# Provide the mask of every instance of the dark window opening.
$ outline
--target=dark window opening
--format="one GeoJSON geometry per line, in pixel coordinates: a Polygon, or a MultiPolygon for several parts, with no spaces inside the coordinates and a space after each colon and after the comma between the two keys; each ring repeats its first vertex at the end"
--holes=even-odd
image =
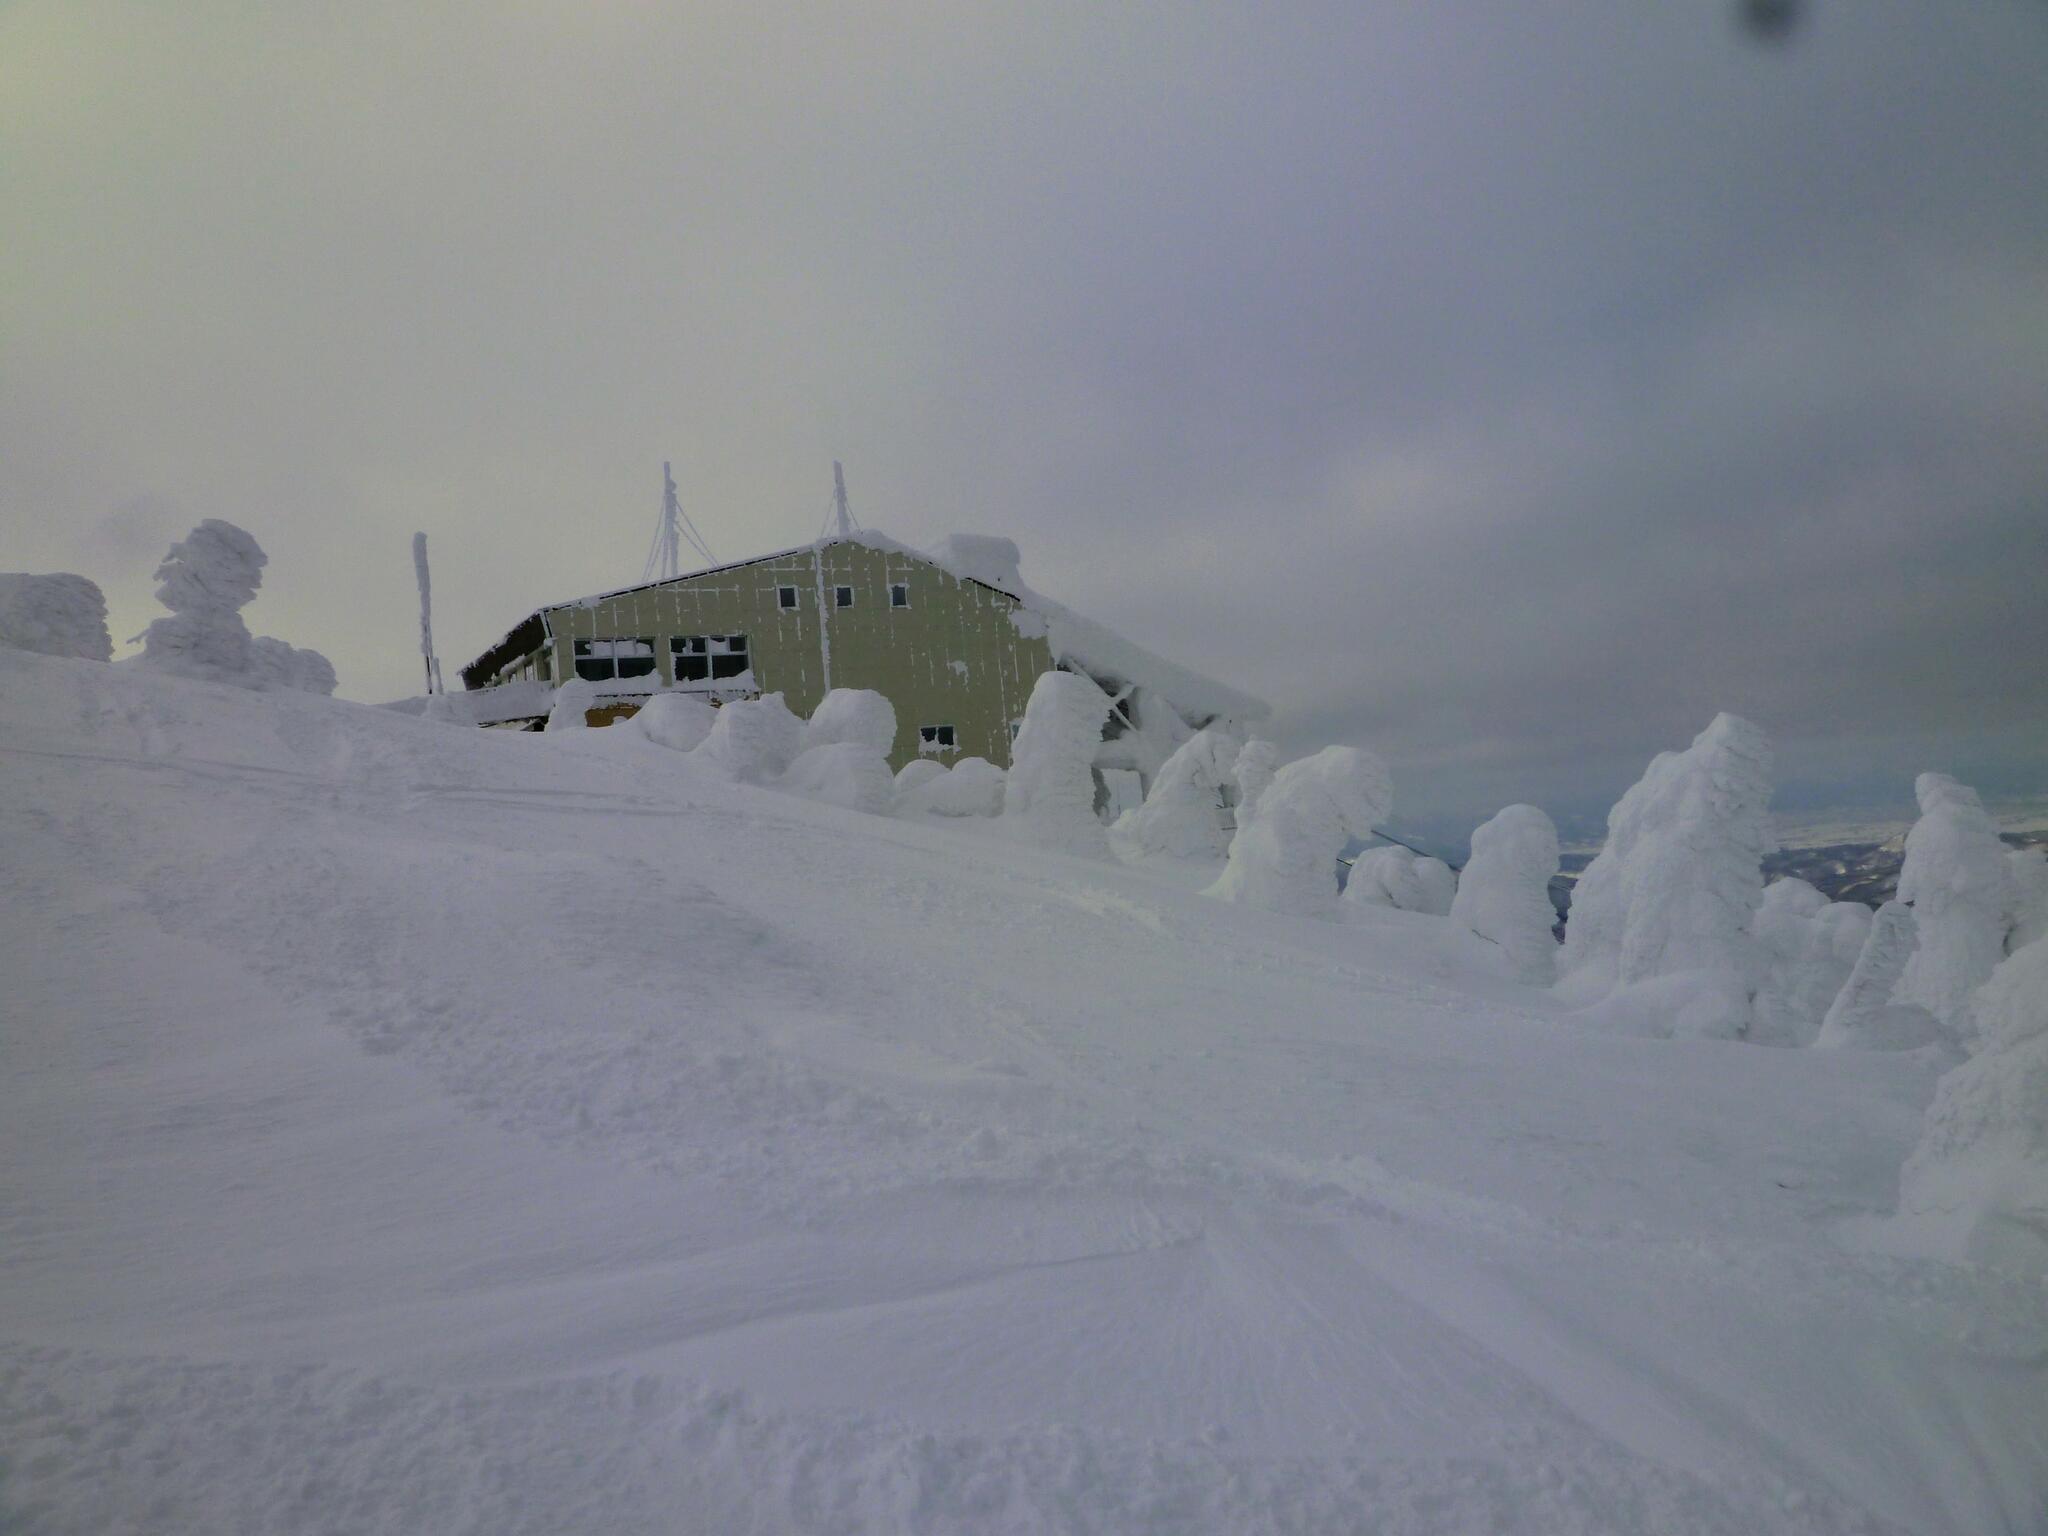
{"type": "Polygon", "coordinates": [[[953,750],[956,745],[954,725],[944,724],[942,725],[927,725],[919,727],[921,748],[941,750],[953,750]]]}
{"type": "Polygon", "coordinates": [[[849,608],[854,605],[854,588],[849,585],[838,585],[834,589],[835,606],[839,608],[849,608]]]}
{"type": "Polygon", "coordinates": [[[674,678],[679,682],[714,680],[738,676],[747,671],[750,664],[747,637],[743,634],[716,636],[677,636],[670,640],[674,678]]]}
{"type": "Polygon", "coordinates": [[[652,638],[578,640],[574,642],[574,665],[577,676],[581,679],[598,682],[647,676],[655,670],[655,650],[652,638]]]}
{"type": "Polygon", "coordinates": [[[890,596],[890,604],[892,608],[906,608],[910,606],[908,585],[903,583],[892,583],[889,588],[890,596]]]}
{"type": "Polygon", "coordinates": [[[784,585],[777,588],[779,607],[784,610],[795,610],[798,606],[798,589],[792,585],[784,585]]]}

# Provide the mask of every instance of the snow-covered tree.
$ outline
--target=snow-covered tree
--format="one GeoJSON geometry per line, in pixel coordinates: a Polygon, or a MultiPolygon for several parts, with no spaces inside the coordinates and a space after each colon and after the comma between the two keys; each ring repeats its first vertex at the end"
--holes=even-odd
{"type": "Polygon", "coordinates": [[[1553,931],[1557,917],[1547,889],[1559,866],[1559,844],[1553,820],[1536,806],[1521,804],[1506,807],[1472,833],[1470,858],[1459,877],[1449,916],[1454,922],[1500,945],[1522,980],[1548,986],[1555,978],[1557,943],[1553,931]]]}
{"type": "Polygon", "coordinates": [[[1940,1022],[1918,1005],[1890,1001],[1917,942],[1913,909],[1896,900],[1878,908],[1851,971],[1827,1011],[1813,1044],[1818,1049],[1912,1050],[1941,1038],[1940,1022]]]}
{"type": "Polygon", "coordinates": [[[555,690],[545,728],[549,731],[588,728],[587,713],[598,706],[599,694],[595,683],[583,678],[571,678],[555,690]]]}
{"type": "Polygon", "coordinates": [[[779,692],[723,705],[717,709],[711,731],[691,755],[740,783],[769,784],[785,773],[801,746],[802,726],[779,692]]]}
{"type": "Polygon", "coordinates": [[[112,655],[104,596],[97,585],[85,577],[73,574],[0,573],[0,645],[55,656],[108,661],[112,655]]]}
{"type": "Polygon", "coordinates": [[[251,638],[249,653],[250,675],[263,688],[303,691],[321,695],[331,695],[337,684],[336,674],[328,658],[316,651],[292,646],[287,642],[267,635],[251,638]]]}
{"type": "Polygon", "coordinates": [[[1244,742],[1227,726],[1212,723],[1175,749],[1162,765],[1142,805],[1124,813],[1111,828],[1112,842],[1124,856],[1222,857],[1227,851],[1230,838],[1223,821],[1223,793],[1244,742]]]}
{"type": "Polygon", "coordinates": [[[807,749],[835,743],[858,743],[885,758],[894,746],[898,722],[893,705],[879,692],[863,689],[836,689],[827,693],[803,727],[802,744],[807,749]]]}
{"type": "Polygon", "coordinates": [[[1338,909],[1337,860],[1347,842],[1367,835],[1392,809],[1392,787],[1386,768],[1376,756],[1357,747],[1333,746],[1282,767],[1260,795],[1232,841],[1225,871],[1208,890],[1213,897],[1295,915],[1331,919],[1338,909]]]}
{"type": "Polygon", "coordinates": [[[1900,1213],[1953,1256],[2048,1277],[2048,941],[2034,941],[2002,960],[1972,999],[1972,1012],[1982,1033],[1982,1049],[1941,1078],[1926,1118],[1922,1141],[1907,1163],[1902,1176],[1900,1213]]]}
{"type": "Polygon", "coordinates": [[[2048,848],[2036,846],[2009,850],[2007,857],[2013,898],[2010,928],[2006,941],[2006,950],[2009,955],[2048,934],[2048,848]]]}
{"type": "Polygon", "coordinates": [[[1000,815],[1004,806],[1006,776],[1001,768],[982,758],[967,756],[949,768],[933,763],[938,772],[916,778],[906,790],[903,775],[898,776],[897,804],[901,809],[911,812],[958,817],[994,817],[1000,815]]]}
{"type": "Polygon", "coordinates": [[[251,669],[251,636],[239,612],[256,596],[268,559],[251,534],[221,519],[206,519],[171,549],[156,571],[156,597],[171,613],[154,621],[144,630],[140,665],[178,675],[246,686],[262,686],[262,676],[251,669]]]}
{"type": "Polygon", "coordinates": [[[717,711],[716,707],[700,696],[679,692],[666,692],[652,695],[633,718],[633,724],[648,740],[675,751],[688,752],[701,745],[712,729],[717,711]]]}
{"type": "Polygon", "coordinates": [[[1749,999],[1759,968],[1750,922],[1762,895],[1761,861],[1774,845],[1768,814],[1772,752],[1761,729],[1724,712],[1683,752],[1662,752],[1610,812],[1607,841],[1576,886],[1560,958],[1560,991],[1570,1000],[1592,1005],[1618,988],[1682,974],[1692,979],[1689,1003],[1669,1025],[1681,1033],[1736,1036],[1749,1025],[1749,999]]]}
{"type": "Polygon", "coordinates": [[[1240,828],[1245,825],[1257,801],[1275,777],[1281,761],[1279,749],[1271,742],[1256,738],[1247,742],[1234,761],[1232,775],[1237,788],[1236,825],[1240,828]]]}
{"type": "Polygon", "coordinates": [[[2015,901],[2006,849],[1975,791],[1945,774],[1924,773],[1915,782],[1920,815],[1907,837],[1897,897],[1913,905],[1919,942],[1900,979],[1896,1000],[1919,1004],[1940,1019],[1958,1044],[1970,1048],[1976,1033],[1969,999],[2003,957],[2015,901]]]}
{"type": "Polygon", "coordinates": [[[1753,1003],[1749,1040],[1764,1044],[1803,1046],[1813,1042],[1831,1005],[1848,978],[1864,946],[1871,921],[1870,909],[1856,903],[1832,903],[1808,881],[1783,877],[1767,885],[1752,923],[1762,969],[1753,1003]]]}
{"type": "Polygon", "coordinates": [[[1444,861],[1395,844],[1365,851],[1356,860],[1344,889],[1344,900],[1362,906],[1380,906],[1438,916],[1449,915],[1457,887],[1457,877],[1444,861]]]}
{"type": "Polygon", "coordinates": [[[909,760],[895,775],[894,780],[896,792],[900,800],[907,797],[920,786],[929,781],[944,776],[948,770],[946,764],[933,757],[921,756],[909,760]]]}
{"type": "Polygon", "coordinates": [[[1112,702],[1091,679],[1076,673],[1051,670],[1037,678],[1014,748],[1002,812],[1004,821],[1020,838],[1080,855],[1107,858],[1110,851],[1104,827],[1095,812],[1093,762],[1112,702]]]}

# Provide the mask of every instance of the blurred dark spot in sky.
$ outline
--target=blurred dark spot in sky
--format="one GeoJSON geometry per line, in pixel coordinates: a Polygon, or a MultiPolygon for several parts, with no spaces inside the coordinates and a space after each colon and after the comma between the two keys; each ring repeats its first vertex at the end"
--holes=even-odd
{"type": "Polygon", "coordinates": [[[1760,42],[1774,44],[1783,43],[1796,28],[1801,16],[1800,0],[1739,0],[1737,8],[1738,19],[1745,35],[1760,42]]]}

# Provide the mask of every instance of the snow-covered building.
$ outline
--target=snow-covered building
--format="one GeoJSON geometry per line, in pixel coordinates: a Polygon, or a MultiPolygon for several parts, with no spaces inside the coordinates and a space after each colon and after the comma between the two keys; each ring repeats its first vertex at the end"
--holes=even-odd
{"type": "Polygon", "coordinates": [[[1019,575],[1016,545],[998,538],[954,536],[933,551],[916,551],[873,531],[859,530],[756,558],[539,608],[463,669],[465,716],[483,724],[542,721],[563,681],[580,677],[597,689],[589,723],[603,724],[632,713],[657,692],[683,691],[718,703],[779,692],[793,713],[806,718],[833,689],[873,689],[891,702],[899,725],[888,759],[894,768],[925,756],[947,763],[978,757],[1006,768],[1036,680],[1055,668],[1090,677],[1113,702],[1095,763],[1101,796],[1117,808],[1137,802],[1166,758],[1196,731],[1216,721],[1242,725],[1267,716],[1264,703],[1158,656],[1031,590],[1019,575]]]}

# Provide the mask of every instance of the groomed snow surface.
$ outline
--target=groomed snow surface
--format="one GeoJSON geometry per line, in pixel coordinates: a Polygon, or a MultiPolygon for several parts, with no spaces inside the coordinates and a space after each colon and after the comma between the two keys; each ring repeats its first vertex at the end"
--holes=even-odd
{"type": "MultiPolygon", "coordinates": [[[[1232,903],[1140,866],[1034,847],[1001,817],[869,816],[774,787],[808,751],[876,754],[872,719],[816,743],[772,710],[664,708],[641,729],[493,733],[318,698],[0,649],[0,1531],[58,1533],[1100,1532],[2037,1533],[2048,1523],[2048,1315],[2022,1209],[2003,1228],[2019,1265],[1936,1263],[1882,1237],[2038,1188],[2039,1118],[2009,1090],[2040,1091],[2045,950],[2006,957],[1975,1003],[1983,1050],[1936,1089],[1939,1051],[1783,1049],[1589,1029],[1570,998],[1522,981],[1544,830],[1523,816],[1500,827],[1487,900],[1450,918],[1343,902],[1314,865],[1385,799],[1384,773],[1361,753],[1291,763],[1256,797],[1232,903]]],[[[1683,932],[1619,881],[1600,959],[1617,988],[1711,962],[1745,896],[1709,876],[1683,932]]],[[[1739,731],[1661,777],[1670,809],[1703,795],[1720,836],[1748,836],[1739,731]]],[[[1033,803],[1059,828],[1072,805],[1059,746],[1086,698],[1052,713],[1033,803]]],[[[1635,844],[1662,859],[1688,818],[1639,802],[1635,844]]],[[[900,804],[961,768],[891,785],[900,804]]]]}

